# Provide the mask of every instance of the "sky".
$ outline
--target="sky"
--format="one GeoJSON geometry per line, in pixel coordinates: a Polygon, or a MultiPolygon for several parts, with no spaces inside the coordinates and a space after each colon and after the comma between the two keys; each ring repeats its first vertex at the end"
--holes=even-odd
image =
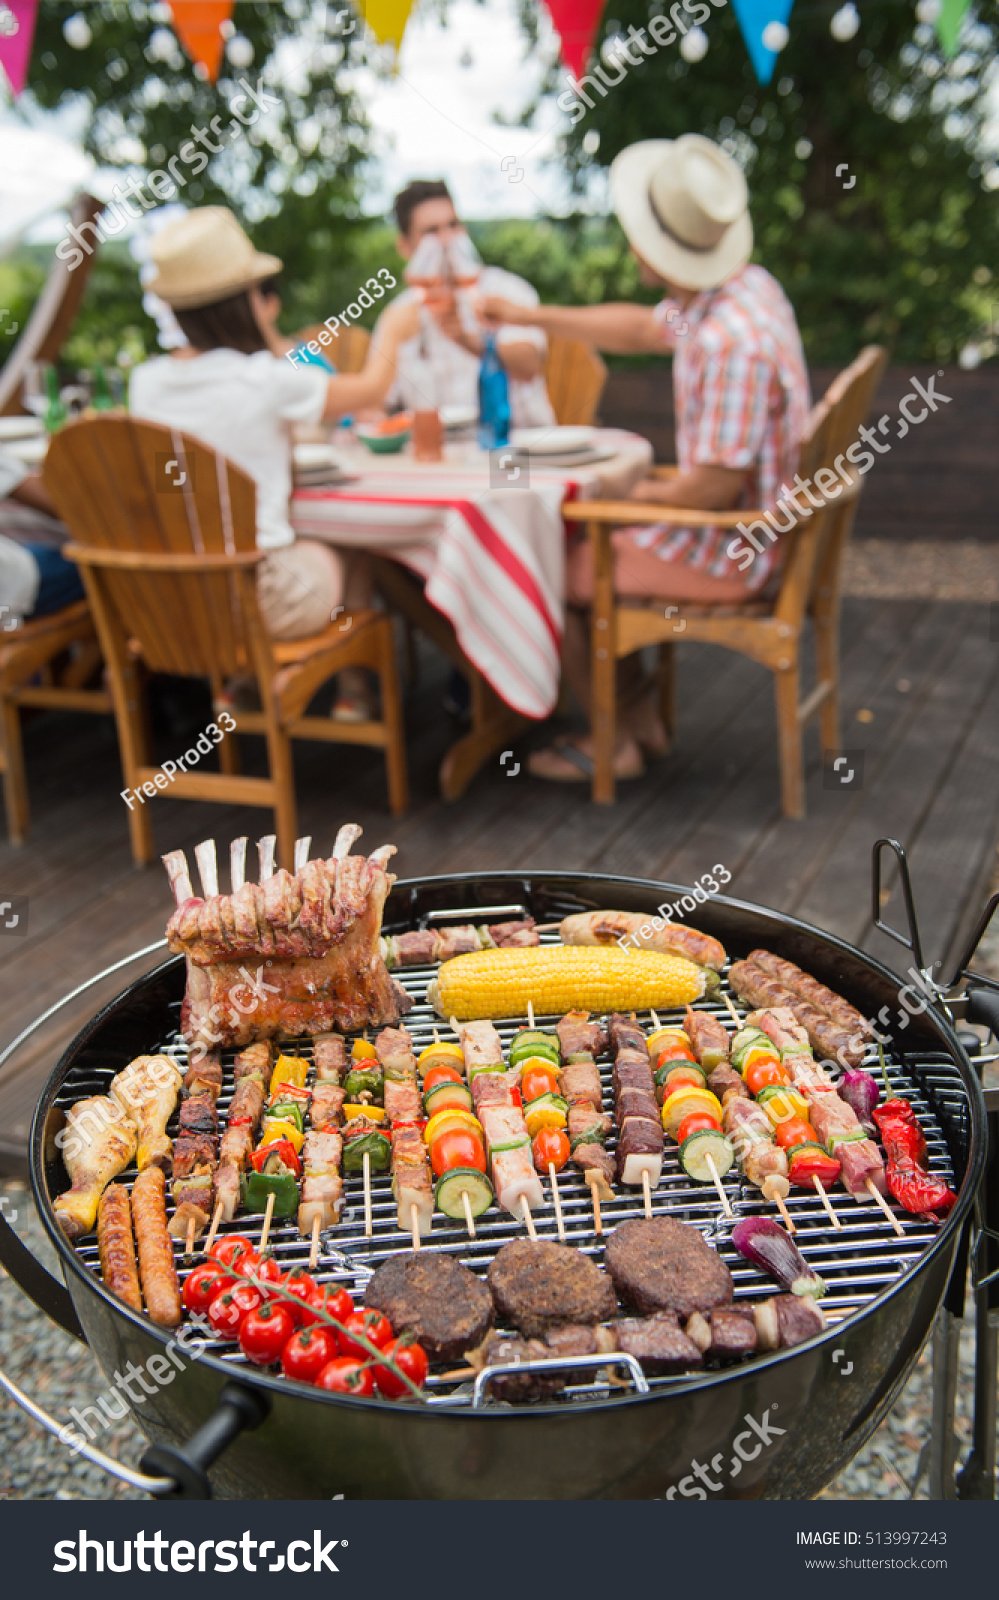
{"type": "MultiPolygon", "coordinates": [[[[361,68],[354,73],[372,124],[375,161],[368,167],[364,210],[378,215],[388,210],[392,195],[412,177],[446,177],[461,211],[470,217],[521,216],[571,209],[567,189],[554,156],[553,130],[565,120],[548,99],[535,130],[499,126],[497,117],[514,119],[532,96],[548,63],[557,56],[557,40],[546,20],[538,50],[526,59],[526,42],[518,24],[513,0],[453,0],[445,28],[427,8],[417,8],[406,30],[395,75],[387,78],[361,68]]],[[[83,133],[79,110],[52,115],[33,112],[32,125],[75,144],[83,133]]],[[[47,242],[61,232],[59,220],[51,215],[32,226],[26,236],[30,242],[47,242]]],[[[21,115],[9,108],[0,112],[0,139],[9,158],[12,146],[4,134],[24,127],[21,115]]],[[[105,198],[121,172],[108,170],[94,178],[94,189],[105,198]]],[[[23,186],[24,204],[30,207],[39,190],[33,173],[23,186]]],[[[62,200],[56,162],[48,161],[55,206],[62,200]]],[[[0,251],[10,230],[0,224],[0,251]]]]}

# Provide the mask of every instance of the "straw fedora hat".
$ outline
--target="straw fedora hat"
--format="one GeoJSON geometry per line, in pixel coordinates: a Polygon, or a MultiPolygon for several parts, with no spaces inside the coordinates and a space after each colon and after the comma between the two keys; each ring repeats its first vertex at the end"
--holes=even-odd
{"type": "Polygon", "coordinates": [[[172,307],[183,310],[204,307],[233,296],[280,271],[283,263],[276,257],[257,252],[232,212],[224,207],[210,206],[192,210],[183,217],[163,228],[153,239],[150,253],[158,274],[146,287],[172,307]]]}
{"type": "Polygon", "coordinates": [[[661,277],[684,289],[698,290],[718,287],[749,259],[753,246],[753,231],[748,209],[748,193],[744,175],[735,160],[711,140],[696,134],[686,134],[675,140],[648,140],[629,146],[616,157],[610,168],[611,199],[618,218],[637,254],[661,277]]]}

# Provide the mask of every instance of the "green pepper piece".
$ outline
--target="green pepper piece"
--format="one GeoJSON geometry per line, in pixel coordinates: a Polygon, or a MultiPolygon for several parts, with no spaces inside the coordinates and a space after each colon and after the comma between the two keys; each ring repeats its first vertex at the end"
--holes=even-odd
{"type": "Polygon", "coordinates": [[[363,1157],[366,1152],[370,1158],[370,1168],[372,1172],[386,1172],[389,1168],[391,1157],[391,1145],[389,1139],[379,1132],[372,1130],[346,1142],[343,1149],[343,1172],[358,1174],[363,1172],[363,1157]]]}
{"type": "Polygon", "coordinates": [[[383,1075],[379,1067],[354,1067],[347,1075],[344,1086],[349,1098],[355,1100],[363,1093],[369,1094],[377,1103],[381,1103],[383,1096],[383,1075]]]}
{"type": "Polygon", "coordinates": [[[302,1109],[298,1102],[290,1100],[276,1102],[273,1106],[266,1109],[265,1117],[275,1120],[279,1120],[293,1124],[300,1132],[304,1131],[304,1125],[302,1109]]]}
{"type": "Polygon", "coordinates": [[[275,1197],[273,1215],[280,1217],[289,1217],[297,1215],[299,1200],[299,1188],[294,1176],[286,1171],[281,1173],[258,1173],[252,1171],[241,1176],[241,1189],[244,1208],[251,1213],[266,1212],[268,1198],[273,1193],[275,1197]]]}

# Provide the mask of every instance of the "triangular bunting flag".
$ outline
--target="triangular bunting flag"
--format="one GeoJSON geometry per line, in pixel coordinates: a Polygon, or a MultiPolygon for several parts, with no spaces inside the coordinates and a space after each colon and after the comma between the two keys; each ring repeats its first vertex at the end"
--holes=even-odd
{"type": "Polygon", "coordinates": [[[414,0],[360,0],[360,11],[380,44],[392,43],[398,53],[414,0]]]}
{"type": "Polygon", "coordinates": [[[592,50],[593,43],[604,7],[605,0],[545,0],[545,4],[561,43],[560,54],[564,63],[577,78],[584,72],[592,50]]]}
{"type": "Polygon", "coordinates": [[[26,82],[39,0],[6,0],[5,4],[0,4],[0,61],[15,97],[21,94],[26,82]]]}
{"type": "Polygon", "coordinates": [[[948,58],[955,54],[962,21],[969,6],[971,0],[942,0],[942,7],[935,24],[938,36],[948,58]]]}
{"type": "Polygon", "coordinates": [[[793,4],[793,0],[731,0],[741,30],[758,80],[764,86],[770,82],[779,50],[770,47],[770,41],[764,42],[764,34],[770,25],[786,26],[793,4]]]}
{"type": "Polygon", "coordinates": [[[204,66],[209,82],[217,82],[221,65],[224,42],[221,31],[222,24],[230,19],[234,6],[234,0],[171,0],[170,8],[174,21],[174,30],[185,51],[193,62],[204,66]]]}

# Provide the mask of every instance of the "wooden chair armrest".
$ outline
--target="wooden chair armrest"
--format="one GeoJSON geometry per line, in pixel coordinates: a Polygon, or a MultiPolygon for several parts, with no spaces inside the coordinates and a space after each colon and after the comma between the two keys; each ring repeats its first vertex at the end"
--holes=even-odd
{"type": "Polygon", "coordinates": [[[132,571],[187,573],[231,571],[256,566],[266,558],[267,551],[261,550],[228,553],[224,552],[151,552],[101,548],[69,543],[63,547],[62,554],[69,560],[81,565],[132,571]]]}
{"type": "Polygon", "coordinates": [[[594,522],[612,524],[651,524],[666,523],[683,525],[737,527],[741,522],[763,517],[763,511],[747,509],[728,512],[698,508],[684,508],[638,501],[573,501],[562,506],[562,515],[568,522],[594,522]]]}
{"type": "Polygon", "coordinates": [[[653,465],[649,470],[648,476],[658,479],[666,479],[676,476],[680,470],[677,464],[661,464],[659,465],[653,465]]]}

